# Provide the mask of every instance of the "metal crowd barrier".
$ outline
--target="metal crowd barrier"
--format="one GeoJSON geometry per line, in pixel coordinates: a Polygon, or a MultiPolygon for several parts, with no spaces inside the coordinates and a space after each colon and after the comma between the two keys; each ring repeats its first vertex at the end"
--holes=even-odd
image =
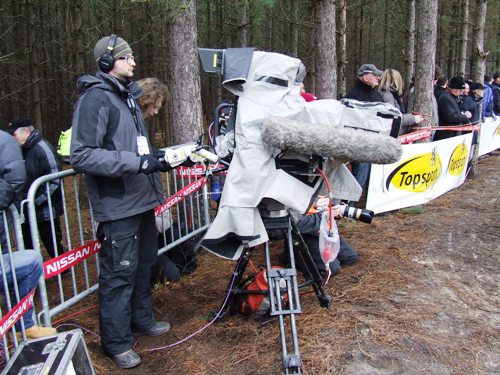
{"type": "MultiPolygon", "coordinates": [[[[34,249],[42,253],[44,260],[44,277],[39,284],[41,303],[42,308],[38,315],[39,321],[43,321],[43,325],[50,326],[52,317],[71,307],[98,289],[98,278],[99,270],[98,253],[100,245],[96,238],[97,224],[94,219],[90,202],[86,194],[86,186],[83,175],[71,169],[38,178],[29,189],[27,200],[23,202],[23,207],[27,206],[30,228],[34,249]],[[63,204],[61,224],[62,242],[65,252],[52,259],[44,253],[36,219],[35,195],[38,189],[43,189],[50,198],[50,182],[59,179],[63,204]],[[51,281],[54,277],[56,282],[51,281]]],[[[207,186],[198,182],[194,176],[180,168],[162,175],[163,192],[170,203],[162,208],[169,213],[162,222],[164,246],[159,249],[159,255],[204,232],[210,224],[209,206],[207,186]],[[193,185],[202,189],[200,193],[193,185]]],[[[53,220],[53,211],[51,208],[51,237],[54,244],[57,240],[53,220]]],[[[49,198],[49,207],[53,208],[53,201],[49,198]]]]}
{"type": "Polygon", "coordinates": [[[32,292],[28,293],[27,298],[20,297],[16,273],[13,261],[13,253],[16,251],[25,251],[22,235],[20,219],[18,212],[15,206],[11,205],[8,211],[4,210],[0,212],[0,247],[2,255],[0,258],[1,300],[0,307],[0,330],[1,344],[3,356],[0,360],[0,363],[9,361],[10,355],[10,349],[17,348],[20,343],[16,334],[15,322],[19,320],[21,323],[21,332],[23,340],[26,340],[24,320],[23,316],[29,308],[33,300],[33,296],[32,292]]]}

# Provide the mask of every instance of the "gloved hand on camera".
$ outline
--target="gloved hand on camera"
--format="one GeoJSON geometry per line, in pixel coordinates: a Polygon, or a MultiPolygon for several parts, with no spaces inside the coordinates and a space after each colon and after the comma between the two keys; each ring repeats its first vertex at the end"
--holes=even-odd
{"type": "Polygon", "coordinates": [[[165,151],[161,150],[153,149],[152,155],[157,159],[159,160],[161,164],[161,168],[158,171],[165,172],[172,170],[174,167],[171,166],[166,159],[165,155],[165,151]]]}
{"type": "Polygon", "coordinates": [[[146,155],[141,155],[140,158],[140,164],[139,168],[138,173],[150,174],[161,170],[162,166],[162,163],[154,156],[150,154],[146,155]]]}

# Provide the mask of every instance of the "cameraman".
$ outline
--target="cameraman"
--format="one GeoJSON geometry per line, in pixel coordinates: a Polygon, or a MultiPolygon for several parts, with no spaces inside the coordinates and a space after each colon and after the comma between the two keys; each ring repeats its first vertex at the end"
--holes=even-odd
{"type": "Polygon", "coordinates": [[[155,320],[152,310],[152,294],[150,285],[151,269],[157,258],[157,239],[154,212],[154,207],[163,202],[162,188],[157,171],[167,171],[169,166],[160,162],[152,153],[152,148],[145,127],[143,116],[133,93],[139,91],[132,79],[136,65],[132,50],[127,42],[114,34],[98,40],[93,51],[99,69],[95,76],[89,75],[82,76],[77,84],[80,97],[75,106],[72,125],[71,164],[76,171],[85,173],[86,180],[95,218],[99,222],[97,236],[101,243],[100,255],[99,296],[99,320],[101,340],[104,351],[121,368],[131,368],[141,364],[141,358],[133,349],[133,330],[140,334],[151,336],[161,335],[169,331],[170,323],[155,320]]]}

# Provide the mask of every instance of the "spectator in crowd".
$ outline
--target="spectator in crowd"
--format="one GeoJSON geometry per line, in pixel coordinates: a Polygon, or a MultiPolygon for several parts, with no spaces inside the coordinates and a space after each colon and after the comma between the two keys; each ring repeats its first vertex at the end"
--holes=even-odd
{"type": "Polygon", "coordinates": [[[167,171],[170,167],[156,158],[147,134],[142,113],[133,93],[140,91],[132,80],[136,64],[132,49],[125,40],[113,34],[99,40],[94,47],[94,57],[99,69],[95,76],[85,75],[80,78],[77,85],[80,96],[74,108],[72,127],[71,164],[76,171],[84,173],[95,218],[98,222],[97,237],[101,241],[99,285],[99,322],[101,341],[104,351],[121,368],[131,368],[141,364],[141,358],[133,349],[133,331],[143,335],[154,336],[163,335],[171,329],[167,321],[156,321],[152,311],[151,270],[157,259],[157,235],[154,212],[154,208],[163,202],[163,191],[157,171],[167,171]]]}
{"type": "MultiPolygon", "coordinates": [[[[24,162],[21,151],[17,142],[6,132],[0,129],[0,178],[10,185],[14,193],[13,203],[19,208],[22,199],[24,186],[26,178],[26,172],[24,162]]],[[[5,225],[3,219],[3,215],[0,214],[0,244],[3,252],[8,252],[8,246],[5,233],[5,225]]]]}
{"type": "Polygon", "coordinates": [[[18,144],[11,135],[0,129],[0,177],[9,183],[14,190],[16,195],[14,203],[18,208],[23,196],[24,187],[26,179],[26,175],[25,162],[18,144]]]}
{"type": "MultiPolygon", "coordinates": [[[[459,104],[461,100],[461,96],[466,86],[464,78],[460,76],[456,76],[451,79],[447,88],[447,91],[441,94],[438,100],[438,106],[440,126],[447,126],[468,124],[472,114],[468,111],[462,112],[460,109],[459,104]]],[[[452,137],[460,134],[460,132],[447,130],[438,130],[434,136],[434,140],[440,140],[452,137]]]]}
{"type": "Polygon", "coordinates": [[[310,102],[318,99],[314,94],[307,92],[306,93],[305,87],[303,82],[301,82],[300,85],[300,94],[303,99],[307,102],[310,102]]]}
{"type": "MultiPolygon", "coordinates": [[[[0,279],[3,285],[4,275],[8,285],[2,287],[3,292],[8,290],[11,298],[11,309],[35,288],[42,273],[42,259],[40,254],[33,250],[17,251],[11,252],[8,247],[4,247],[2,240],[2,258],[0,264],[0,279]],[[14,284],[16,284],[19,292],[19,300],[17,300],[14,291],[14,284]],[[12,273],[12,266],[14,270],[12,273]]],[[[54,335],[57,333],[56,329],[49,327],[41,327],[35,324],[33,305],[23,314],[23,319],[26,336],[29,339],[35,339],[54,335]]],[[[0,179],[0,213],[8,208],[16,200],[16,193],[15,189],[18,185],[17,177],[14,178],[14,183],[7,181],[3,175],[0,179]]],[[[21,320],[18,320],[15,325],[16,329],[20,332],[22,328],[21,320]]],[[[18,168],[23,169],[22,163],[18,163],[19,159],[15,158],[18,168]]],[[[7,177],[11,177],[7,172],[7,177]]],[[[4,226],[2,222],[2,230],[4,226]]]]}
{"type": "MultiPolygon", "coordinates": [[[[383,102],[384,100],[376,88],[379,83],[380,77],[384,73],[373,64],[364,64],[359,67],[357,74],[357,79],[355,84],[345,97],[348,98],[368,102],[383,102]]],[[[369,179],[370,171],[370,163],[352,162],[351,165],[351,170],[353,175],[364,191],[366,191],[369,179]]],[[[355,205],[358,203],[350,201],[349,205],[355,205]]]]}
{"type": "Polygon", "coordinates": [[[470,88],[473,82],[465,82],[465,88],[461,95],[461,99],[459,103],[460,108],[463,113],[470,112],[471,116],[470,121],[473,122],[478,120],[480,115],[478,102],[477,102],[475,97],[470,88]],[[473,119],[476,118],[476,120],[473,119]]]}
{"type": "MultiPolygon", "coordinates": [[[[19,118],[12,121],[7,129],[8,133],[12,135],[21,147],[26,169],[26,182],[23,193],[23,198],[27,198],[28,192],[31,186],[36,179],[43,176],[61,171],[60,163],[53,148],[41,135],[34,127],[31,120],[19,118]]],[[[48,253],[51,257],[55,257],[63,253],[64,249],[62,245],[62,235],[59,217],[63,212],[63,208],[60,179],[50,181],[49,186],[49,195],[47,193],[46,185],[41,186],[37,191],[35,195],[35,200],[37,223],[39,235],[48,253]],[[55,239],[52,238],[52,224],[54,227],[55,239]],[[49,196],[50,195],[50,201],[50,208],[49,206],[49,196]]],[[[24,213],[25,221],[22,225],[24,243],[26,248],[33,249],[29,218],[27,212],[24,213]]]]}
{"type": "Polygon", "coordinates": [[[441,94],[445,92],[448,85],[448,79],[447,75],[443,74],[440,76],[438,76],[436,82],[434,86],[434,95],[436,99],[437,100],[438,100],[441,94]]]}
{"type": "Polygon", "coordinates": [[[484,77],[484,90],[482,106],[482,121],[484,122],[486,117],[496,117],[493,106],[493,91],[492,86],[493,79],[491,75],[485,74],[484,77]]]}
{"type": "Polygon", "coordinates": [[[471,112],[471,117],[470,121],[473,123],[477,123],[481,120],[482,114],[482,104],[484,93],[484,88],[483,84],[473,82],[470,86],[466,83],[466,89],[464,93],[463,104],[461,108],[462,111],[467,111],[467,110],[471,112]]]}
{"type": "Polygon", "coordinates": [[[138,102],[141,108],[144,118],[146,119],[150,117],[158,115],[159,111],[164,104],[168,97],[169,93],[167,86],[156,78],[152,77],[147,77],[136,82],[143,91],[142,95],[138,98],[138,102]]]}
{"type": "Polygon", "coordinates": [[[493,107],[495,115],[500,115],[500,72],[495,72],[493,76],[493,81],[491,85],[493,93],[493,107]]]}
{"type": "Polygon", "coordinates": [[[421,115],[415,115],[408,113],[404,113],[403,103],[402,99],[403,93],[403,82],[401,74],[396,69],[386,69],[382,75],[381,80],[378,86],[378,89],[384,101],[396,107],[403,113],[402,118],[402,124],[400,134],[404,134],[413,130],[412,126],[420,124],[425,118],[421,115]]]}
{"type": "MultiPolygon", "coordinates": [[[[159,255],[152,270],[152,282],[174,282],[179,280],[181,275],[194,272],[197,265],[192,246],[192,241],[187,241],[164,253],[159,255]]],[[[138,86],[141,88],[142,92],[137,100],[141,108],[144,118],[146,119],[157,115],[169,96],[168,86],[156,78],[152,77],[148,77],[137,81],[138,86]]],[[[158,248],[164,247],[167,243],[171,243],[175,238],[175,234],[182,232],[178,223],[173,223],[173,229],[169,231],[170,225],[169,211],[165,211],[166,215],[156,218],[156,226],[159,232],[158,239],[158,248]],[[165,240],[162,233],[165,232],[165,240]]],[[[182,229],[185,226],[181,225],[182,229]]]]}

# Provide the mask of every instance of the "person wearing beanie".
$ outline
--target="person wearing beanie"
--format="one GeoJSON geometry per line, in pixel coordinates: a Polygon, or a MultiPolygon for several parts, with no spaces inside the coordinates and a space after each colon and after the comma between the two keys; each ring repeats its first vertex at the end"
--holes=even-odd
{"type": "Polygon", "coordinates": [[[158,172],[172,169],[169,165],[158,160],[148,137],[142,112],[136,100],[142,91],[132,80],[136,66],[133,51],[125,40],[114,35],[101,38],[95,45],[94,56],[98,69],[95,75],[84,75],[78,80],[77,87],[80,95],[73,112],[70,162],[77,172],[84,173],[95,220],[99,223],[96,235],[101,243],[100,253],[99,296],[99,322],[101,341],[104,352],[121,368],[131,368],[141,364],[141,358],[133,349],[133,333],[157,337],[169,331],[170,323],[163,321],[156,321],[152,311],[151,270],[156,261],[158,247],[154,212],[154,208],[164,201],[163,190],[158,172]]]}
{"type": "MultiPolygon", "coordinates": [[[[469,119],[473,116],[470,111],[462,111],[460,108],[463,93],[466,88],[466,83],[464,78],[460,76],[455,76],[450,79],[447,89],[438,97],[438,108],[439,126],[443,126],[462,125],[470,123],[469,119]]],[[[462,134],[458,131],[441,130],[437,130],[433,140],[435,141],[448,138],[462,134]]]]}

